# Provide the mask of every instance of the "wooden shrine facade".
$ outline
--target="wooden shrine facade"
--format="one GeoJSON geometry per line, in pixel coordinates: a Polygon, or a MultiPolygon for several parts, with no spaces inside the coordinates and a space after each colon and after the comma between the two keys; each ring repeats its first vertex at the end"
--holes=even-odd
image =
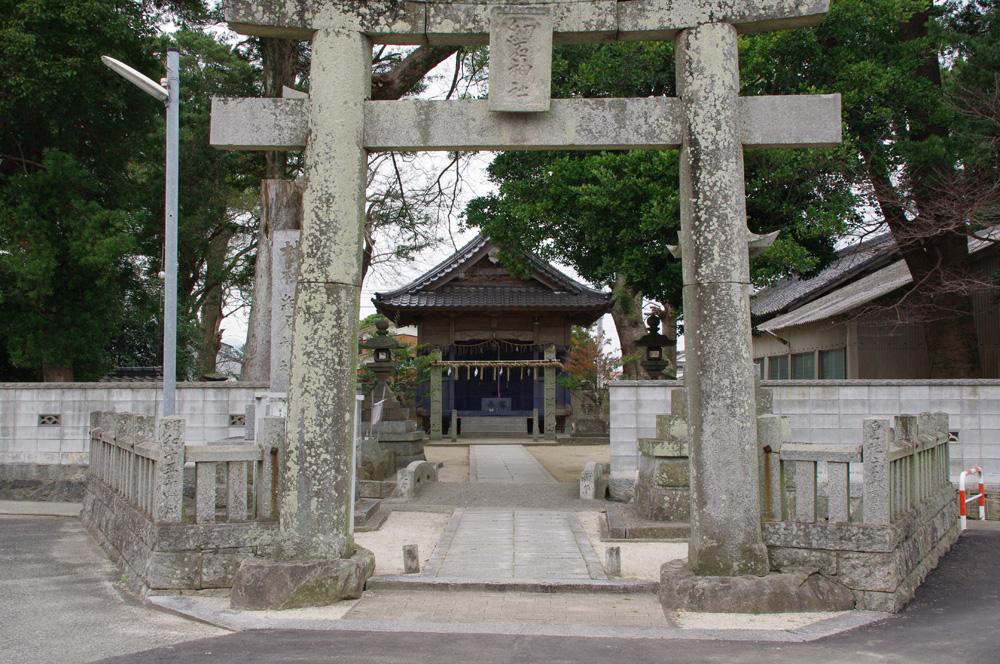
{"type": "Polygon", "coordinates": [[[378,311],[400,325],[416,325],[420,349],[437,354],[429,383],[421,393],[417,411],[427,419],[432,436],[542,433],[551,438],[572,408],[568,391],[558,385],[556,379],[569,347],[571,325],[590,325],[611,308],[613,296],[588,288],[534,256],[527,256],[527,276],[517,276],[499,262],[499,248],[489,239],[481,235],[413,282],[392,292],[377,293],[373,301],[378,311]]]}

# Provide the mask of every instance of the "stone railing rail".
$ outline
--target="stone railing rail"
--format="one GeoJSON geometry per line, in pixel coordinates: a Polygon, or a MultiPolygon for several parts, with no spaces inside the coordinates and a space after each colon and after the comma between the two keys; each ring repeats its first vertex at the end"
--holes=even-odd
{"type": "Polygon", "coordinates": [[[918,416],[897,416],[887,457],[889,468],[889,506],[890,520],[896,520],[950,483],[949,478],[949,435],[948,415],[944,413],[923,413],[918,416]]]}
{"type": "Polygon", "coordinates": [[[163,417],[154,435],[155,422],[153,416],[96,412],[91,415],[91,476],[103,483],[157,523],[183,523],[186,517],[184,499],[184,468],[186,463],[194,465],[194,483],[195,495],[193,521],[197,523],[215,523],[218,517],[219,491],[217,472],[219,464],[225,464],[226,521],[269,520],[275,515],[276,469],[276,452],[284,427],[283,418],[262,418],[259,441],[227,444],[193,445],[184,443],[184,420],[180,417],[163,417]]]}
{"type": "Polygon", "coordinates": [[[784,442],[787,432],[778,416],[764,416],[759,419],[760,437],[765,454],[762,465],[763,512],[767,521],[790,521],[807,524],[817,522],[817,504],[818,472],[822,461],[826,466],[827,523],[857,522],[872,525],[886,525],[896,522],[950,485],[949,476],[949,426],[946,412],[896,416],[892,427],[887,419],[868,419],[864,421],[862,445],[855,445],[784,442]],[[860,514],[852,514],[850,487],[852,464],[861,464],[862,489],[860,514]],[[786,479],[790,474],[794,479],[794,502],[788,505],[786,479]]]}
{"type": "Polygon", "coordinates": [[[862,462],[862,446],[826,445],[803,443],[786,443],[780,450],[780,461],[787,468],[788,463],[794,465],[795,490],[794,517],[796,521],[808,523],[815,522],[817,515],[817,473],[819,461],[827,464],[827,489],[828,521],[836,523],[850,522],[850,464],[862,462]]]}
{"type": "Polygon", "coordinates": [[[126,499],[148,516],[155,518],[160,504],[156,479],[159,474],[161,457],[159,444],[153,439],[154,417],[138,415],[125,417],[114,413],[98,412],[91,415],[90,473],[126,499]]]}

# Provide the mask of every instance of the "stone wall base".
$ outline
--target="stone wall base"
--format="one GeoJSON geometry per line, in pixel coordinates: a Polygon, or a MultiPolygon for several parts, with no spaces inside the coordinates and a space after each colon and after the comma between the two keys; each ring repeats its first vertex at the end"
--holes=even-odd
{"type": "Polygon", "coordinates": [[[219,523],[213,524],[158,524],[99,481],[91,480],[87,485],[81,519],[88,531],[122,570],[130,587],[143,594],[164,591],[215,589],[232,587],[234,575],[244,560],[269,553],[277,526],[272,522],[219,523]]]}
{"type": "Polygon", "coordinates": [[[810,524],[786,522],[765,524],[764,533],[773,569],[781,571],[812,569],[849,588],[854,594],[857,608],[876,611],[898,612],[906,605],[929,572],[936,567],[941,556],[949,550],[959,536],[957,504],[952,487],[946,487],[895,523],[884,526],[848,523],[833,524],[821,523],[810,524]]]}
{"type": "Polygon", "coordinates": [[[23,463],[16,464],[0,464],[0,500],[50,501],[55,502],[82,502],[86,481],[86,465],[62,465],[23,463]]]}

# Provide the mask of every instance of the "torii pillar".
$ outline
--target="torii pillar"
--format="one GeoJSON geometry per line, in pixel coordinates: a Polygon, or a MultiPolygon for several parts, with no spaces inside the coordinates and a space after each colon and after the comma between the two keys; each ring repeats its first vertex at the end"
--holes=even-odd
{"type": "Polygon", "coordinates": [[[758,458],[755,407],[755,388],[750,315],[750,284],[742,146],[737,109],[739,104],[738,34],[733,25],[710,23],[681,32],[676,41],[677,92],[683,106],[684,132],[680,162],[681,242],[686,360],[684,381],[687,395],[691,493],[689,567],[697,574],[724,576],[747,574],[765,575],[770,569],[762,534],[757,471],[758,458]]]}
{"type": "Polygon", "coordinates": [[[737,34],[814,25],[825,16],[829,0],[653,0],[553,2],[358,0],[229,0],[225,18],[240,33],[313,40],[311,91],[308,99],[216,99],[212,111],[212,144],[225,149],[306,149],[302,260],[294,320],[286,463],[280,518],[283,549],[294,556],[342,557],[351,550],[349,485],[366,157],[367,151],[574,150],[681,148],[682,245],[688,362],[687,380],[693,503],[689,565],[700,576],[765,575],[769,565],[761,533],[749,303],[749,264],[743,176],[742,146],[776,147],[829,146],[841,142],[839,95],[739,98],[737,34]],[[678,98],[549,99],[551,44],[608,41],[618,39],[677,39],[678,98]],[[369,101],[371,44],[491,44],[490,100],[429,101],[425,100],[369,101]]]}

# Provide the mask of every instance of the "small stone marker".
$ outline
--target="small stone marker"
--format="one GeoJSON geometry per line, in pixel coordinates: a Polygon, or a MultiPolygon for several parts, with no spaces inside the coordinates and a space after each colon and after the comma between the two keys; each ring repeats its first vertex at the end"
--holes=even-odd
{"type": "Polygon", "coordinates": [[[490,33],[489,105],[490,111],[511,112],[542,112],[550,110],[551,90],[551,71],[553,32],[553,19],[547,6],[518,7],[495,7],[491,16],[490,33]]]}
{"type": "Polygon", "coordinates": [[[606,548],[606,555],[605,570],[608,576],[621,576],[621,552],[619,546],[610,546],[606,548]]]}
{"type": "Polygon", "coordinates": [[[418,546],[415,544],[411,544],[402,546],[404,569],[404,573],[409,574],[415,574],[420,572],[420,563],[418,551],[418,546]]]}

